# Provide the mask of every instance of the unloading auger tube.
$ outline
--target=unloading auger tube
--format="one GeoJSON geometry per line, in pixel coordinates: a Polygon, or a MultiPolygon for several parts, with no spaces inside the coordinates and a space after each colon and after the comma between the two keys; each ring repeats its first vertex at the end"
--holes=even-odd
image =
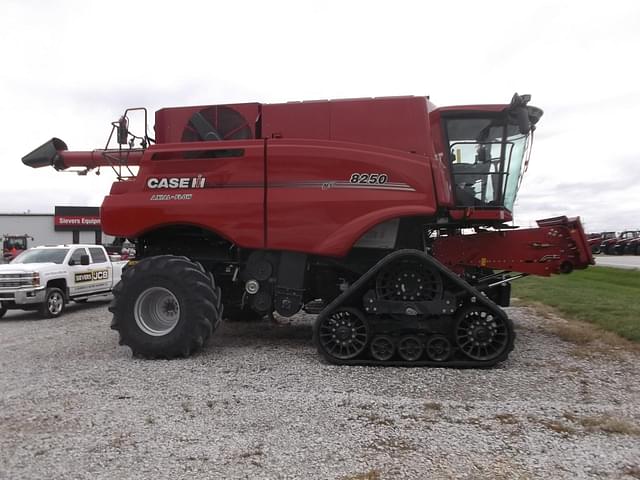
{"type": "Polygon", "coordinates": [[[512,322],[500,307],[468,283],[456,275],[431,256],[418,250],[399,250],[384,257],[322,311],[315,321],[313,331],[314,341],[320,353],[329,363],[344,365],[432,366],[467,368],[490,367],[506,359],[514,344],[515,335],[512,322]]]}

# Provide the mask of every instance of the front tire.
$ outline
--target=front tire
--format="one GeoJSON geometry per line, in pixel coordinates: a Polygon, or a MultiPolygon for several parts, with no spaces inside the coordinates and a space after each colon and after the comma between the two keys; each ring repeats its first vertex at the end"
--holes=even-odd
{"type": "Polygon", "coordinates": [[[113,290],[114,298],[109,309],[113,314],[112,328],[120,333],[120,343],[130,347],[134,355],[150,358],[164,358],[187,357],[202,347],[218,325],[222,316],[220,289],[216,287],[212,276],[199,265],[184,257],[165,255],[143,259],[134,266],[126,269],[119,284],[113,290]]]}
{"type": "Polygon", "coordinates": [[[44,318],[57,318],[63,313],[66,304],[65,300],[65,296],[62,290],[58,288],[47,288],[44,301],[41,308],[41,313],[44,318]]]}

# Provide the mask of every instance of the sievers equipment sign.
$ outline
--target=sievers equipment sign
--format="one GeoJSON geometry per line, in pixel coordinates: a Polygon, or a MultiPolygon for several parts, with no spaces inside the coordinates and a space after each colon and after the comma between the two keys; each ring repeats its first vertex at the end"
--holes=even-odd
{"type": "Polygon", "coordinates": [[[65,207],[55,206],[54,229],[57,231],[73,230],[84,231],[92,231],[101,230],[100,213],[98,207],[65,207]]]}
{"type": "Polygon", "coordinates": [[[85,227],[100,227],[100,217],[78,216],[55,216],[55,227],[64,226],[72,226],[80,228],[85,227]]]}

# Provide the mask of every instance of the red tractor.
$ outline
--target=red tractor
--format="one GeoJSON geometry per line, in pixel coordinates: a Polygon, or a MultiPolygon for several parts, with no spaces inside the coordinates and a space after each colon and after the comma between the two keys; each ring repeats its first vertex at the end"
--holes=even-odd
{"type": "Polygon", "coordinates": [[[112,327],[136,355],[150,358],[188,356],[202,347],[223,318],[258,317],[274,313],[288,318],[300,311],[317,314],[313,331],[318,350],[329,361],[337,364],[478,367],[491,366],[506,359],[514,344],[513,324],[500,306],[509,306],[510,282],[528,274],[549,275],[586,267],[594,262],[579,220],[562,217],[538,221],[539,229],[515,229],[510,224],[515,197],[528,162],[533,130],[543,111],[528,105],[529,96],[514,95],[510,104],[436,108],[425,96],[263,104],[253,103],[160,109],[155,116],[155,140],[148,135],[145,109],[129,109],[114,125],[105,149],[88,152],[69,152],[65,143],[55,137],[22,159],[30,167],[52,166],[58,170],[80,168],[80,172],[111,165],[118,177],[100,210],[105,233],[134,241],[139,262],[126,270],[114,293],[112,327]],[[128,125],[133,110],[145,113],[144,132],[135,135],[128,125]],[[109,149],[114,133],[119,146],[109,149]]]}
{"type": "Polygon", "coordinates": [[[601,237],[601,242],[599,246],[599,251],[596,253],[603,253],[611,255],[615,254],[616,246],[618,239],[616,232],[602,232],[601,237]]]}
{"type": "Polygon", "coordinates": [[[28,235],[14,235],[6,234],[2,236],[2,254],[4,262],[9,262],[28,248],[28,240],[33,238],[28,235]]]}
{"type": "Polygon", "coordinates": [[[622,255],[623,254],[630,254],[635,255],[640,254],[640,249],[638,248],[640,244],[640,231],[636,230],[634,231],[623,231],[620,235],[617,243],[615,246],[615,253],[622,255]]]}
{"type": "Polygon", "coordinates": [[[602,242],[603,237],[603,233],[588,233],[587,238],[588,246],[590,247],[592,254],[600,254],[600,246],[602,242]]]}

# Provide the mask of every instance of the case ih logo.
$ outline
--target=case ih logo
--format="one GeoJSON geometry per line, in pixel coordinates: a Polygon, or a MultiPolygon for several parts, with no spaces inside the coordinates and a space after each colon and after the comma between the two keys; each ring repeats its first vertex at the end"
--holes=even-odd
{"type": "Polygon", "coordinates": [[[83,273],[75,274],[75,282],[78,283],[106,280],[109,278],[109,270],[99,270],[83,273]]]}
{"type": "Polygon", "coordinates": [[[190,189],[205,188],[205,178],[201,175],[194,177],[162,177],[160,178],[152,177],[147,180],[147,187],[153,189],[190,189]]]}

